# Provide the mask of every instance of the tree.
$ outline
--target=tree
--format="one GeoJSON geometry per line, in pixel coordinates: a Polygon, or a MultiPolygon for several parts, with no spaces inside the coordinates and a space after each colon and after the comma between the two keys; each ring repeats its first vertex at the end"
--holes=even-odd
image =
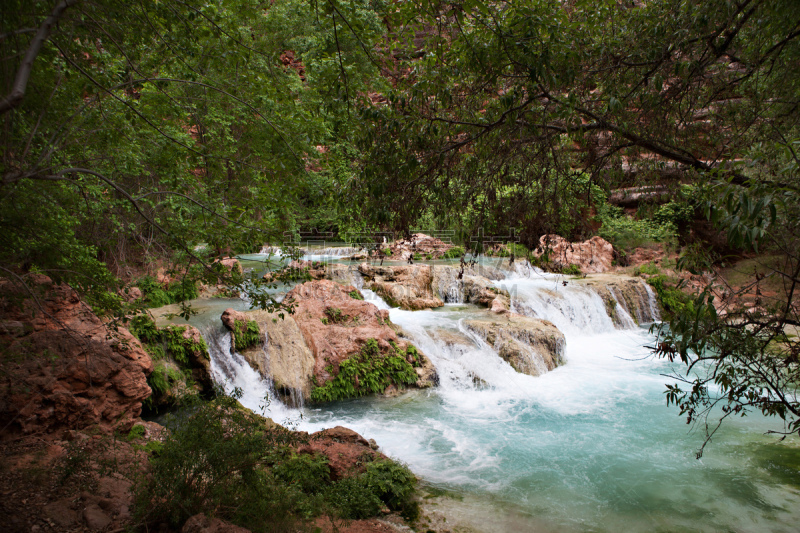
{"type": "Polygon", "coordinates": [[[320,159],[316,146],[347,139],[340,131],[349,127],[347,106],[364,92],[377,71],[362,57],[377,35],[377,14],[368,4],[329,2],[327,11],[296,1],[273,4],[256,0],[136,2],[129,5],[107,0],[12,1],[3,8],[0,46],[3,58],[0,112],[3,151],[0,173],[0,265],[5,276],[21,279],[34,270],[68,282],[97,301],[112,305],[107,294],[135,263],[155,257],[173,260],[183,275],[198,275],[204,268],[213,279],[226,273],[213,259],[255,249],[303,222],[295,215],[320,180],[311,163],[320,159]],[[285,62],[287,51],[296,51],[304,76],[285,62]],[[344,16],[358,31],[342,30],[344,16]]]}

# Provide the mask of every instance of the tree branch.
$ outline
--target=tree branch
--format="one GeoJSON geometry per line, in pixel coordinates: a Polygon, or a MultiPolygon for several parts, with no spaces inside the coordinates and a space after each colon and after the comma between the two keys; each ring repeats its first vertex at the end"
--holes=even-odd
{"type": "Polygon", "coordinates": [[[3,114],[19,106],[24,97],[34,61],[38,55],[44,42],[48,39],[52,28],[61,17],[67,8],[77,3],[79,0],[62,0],[54,9],[41,25],[33,39],[23,59],[16,76],[11,92],[4,98],[0,102],[0,114],[3,114]]]}

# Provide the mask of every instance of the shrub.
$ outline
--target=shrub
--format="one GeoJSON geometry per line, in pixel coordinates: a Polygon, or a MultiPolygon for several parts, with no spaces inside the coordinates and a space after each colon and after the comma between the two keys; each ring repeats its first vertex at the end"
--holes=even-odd
{"type": "Polygon", "coordinates": [[[660,274],[660,269],[654,263],[650,262],[650,263],[639,266],[634,269],[633,273],[634,277],[643,274],[650,276],[654,276],[660,274]]]}
{"type": "Polygon", "coordinates": [[[448,259],[459,258],[463,256],[465,252],[464,247],[460,246],[454,246],[446,251],[442,257],[444,259],[448,259]]]}
{"type": "Polygon", "coordinates": [[[159,307],[188,300],[195,299],[200,295],[195,281],[185,278],[174,281],[165,286],[158,282],[151,276],[145,276],[134,283],[142,292],[144,296],[144,301],[147,307],[159,307]]]}
{"type": "Polygon", "coordinates": [[[234,334],[235,345],[237,350],[241,350],[257,344],[261,342],[261,333],[258,324],[253,320],[249,320],[245,322],[237,319],[234,323],[233,336],[234,334]]]}
{"type": "Polygon", "coordinates": [[[338,373],[334,379],[321,386],[315,387],[311,393],[311,399],[316,402],[326,402],[383,392],[388,386],[393,384],[399,387],[416,382],[417,376],[413,365],[406,359],[411,358],[418,366],[419,360],[418,352],[410,346],[405,352],[393,347],[389,353],[382,355],[375,339],[369,339],[362,347],[360,351],[340,363],[338,373]]]}
{"type": "Polygon", "coordinates": [[[297,440],[295,435],[283,429],[270,429],[255,415],[239,407],[235,399],[222,396],[216,400],[199,406],[188,415],[168,422],[171,431],[157,456],[151,458],[151,476],[139,481],[134,489],[136,521],[144,525],[166,523],[177,529],[192,515],[202,512],[215,515],[256,531],[282,530],[292,528],[299,518],[295,511],[302,493],[279,481],[267,467],[285,455],[287,445],[297,440]]]}
{"type": "Polygon", "coordinates": [[[414,499],[416,478],[406,466],[393,461],[375,461],[367,465],[365,473],[361,476],[364,482],[371,492],[378,496],[382,502],[388,506],[392,511],[400,512],[403,517],[411,521],[416,520],[419,515],[419,506],[414,499]]]}
{"type": "Polygon", "coordinates": [[[361,519],[378,515],[385,505],[413,520],[418,513],[414,497],[416,479],[406,467],[390,460],[369,462],[363,473],[336,481],[331,481],[328,459],[321,455],[295,453],[294,448],[308,438],[278,426],[267,426],[264,419],[241,407],[236,399],[219,394],[214,401],[199,404],[179,416],[168,417],[166,423],[171,431],[163,443],[150,458],[150,476],[139,479],[134,487],[134,517],[138,526],[150,529],[164,523],[177,530],[192,515],[199,513],[215,516],[256,532],[301,530],[301,521],[323,514],[348,519],[361,519]]]}
{"type": "Polygon", "coordinates": [[[349,296],[354,299],[359,300],[364,300],[363,296],[361,294],[358,290],[354,290],[354,291],[349,292],[349,296]]]}
{"type": "Polygon", "coordinates": [[[649,242],[667,242],[673,240],[677,231],[675,225],[670,221],[664,221],[645,219],[639,220],[628,217],[621,208],[609,205],[603,205],[600,209],[599,219],[603,223],[598,234],[618,248],[628,251],[641,246],[649,242]]]}
{"type": "Polygon", "coordinates": [[[582,274],[580,267],[576,264],[570,264],[561,268],[561,273],[565,275],[570,275],[577,276],[582,274]]]}

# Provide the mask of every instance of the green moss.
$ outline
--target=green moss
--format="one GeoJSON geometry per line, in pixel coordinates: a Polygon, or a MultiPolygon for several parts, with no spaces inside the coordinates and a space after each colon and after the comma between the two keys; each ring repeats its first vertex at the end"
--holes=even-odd
{"type": "Polygon", "coordinates": [[[134,425],[129,432],[126,437],[129,441],[138,439],[144,437],[145,433],[145,427],[142,425],[134,425]]]}
{"type": "Polygon", "coordinates": [[[155,393],[160,394],[164,394],[171,388],[172,384],[183,380],[183,374],[174,368],[168,367],[162,363],[156,366],[153,371],[147,379],[148,384],[155,393]]]}
{"type": "Polygon", "coordinates": [[[326,402],[363,396],[370,394],[382,393],[388,386],[393,384],[399,388],[417,381],[417,376],[414,367],[419,365],[420,359],[419,354],[412,345],[405,351],[399,350],[395,345],[387,354],[381,354],[377,341],[370,338],[362,347],[360,351],[340,363],[337,376],[322,386],[315,387],[310,394],[313,402],[326,402]],[[409,363],[407,359],[411,359],[414,363],[409,363]]]}
{"type": "Polygon", "coordinates": [[[233,332],[236,349],[241,350],[257,344],[261,342],[261,333],[258,324],[253,320],[249,320],[245,323],[244,321],[236,320],[233,332]]]}
{"type": "Polygon", "coordinates": [[[141,314],[130,320],[129,327],[131,332],[145,344],[145,348],[155,361],[169,357],[173,359],[183,367],[188,367],[190,359],[190,354],[198,353],[207,359],[209,358],[207,344],[202,337],[199,342],[195,342],[190,339],[184,338],[183,334],[187,330],[187,326],[170,326],[163,328],[158,328],[148,314],[141,314]]]}
{"type": "Polygon", "coordinates": [[[359,300],[364,300],[363,296],[361,294],[358,290],[354,290],[349,292],[349,296],[354,299],[359,300]]]}

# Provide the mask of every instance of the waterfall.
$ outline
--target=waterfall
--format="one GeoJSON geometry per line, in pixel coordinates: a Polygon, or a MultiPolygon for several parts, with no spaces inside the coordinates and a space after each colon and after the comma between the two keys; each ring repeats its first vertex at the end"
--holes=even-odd
{"type": "Polygon", "coordinates": [[[231,334],[220,325],[216,326],[210,325],[200,330],[208,347],[211,364],[211,374],[215,383],[223,388],[227,394],[233,394],[235,390],[241,391],[240,403],[255,412],[285,425],[294,423],[300,416],[300,411],[286,407],[278,398],[274,391],[271,380],[265,379],[237,352],[231,350],[231,334]]]}
{"type": "Polygon", "coordinates": [[[609,286],[608,291],[616,304],[615,311],[619,324],[624,328],[630,329],[636,327],[636,323],[629,312],[618,297],[613,287],[609,286]]]}

